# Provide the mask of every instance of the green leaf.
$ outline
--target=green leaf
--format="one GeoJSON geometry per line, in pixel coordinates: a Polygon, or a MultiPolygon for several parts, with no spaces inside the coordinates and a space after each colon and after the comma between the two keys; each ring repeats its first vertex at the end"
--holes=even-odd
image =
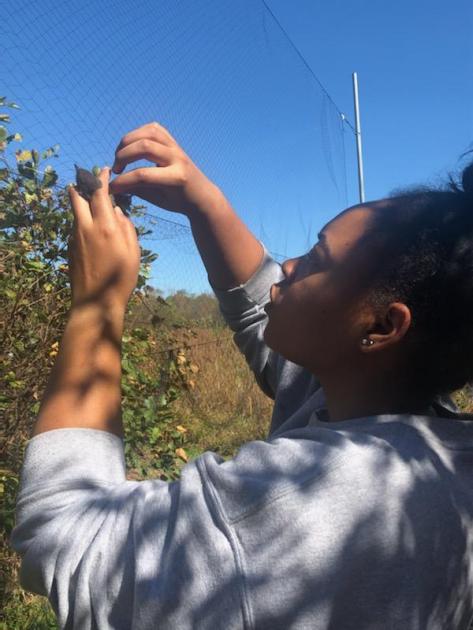
{"type": "Polygon", "coordinates": [[[26,267],[31,270],[36,271],[43,271],[45,267],[45,265],[43,262],[39,261],[30,260],[26,260],[25,263],[25,267],[26,267]]]}
{"type": "Polygon", "coordinates": [[[31,180],[34,180],[35,176],[35,170],[32,162],[21,163],[21,161],[18,165],[18,172],[24,177],[31,180]]]}
{"type": "Polygon", "coordinates": [[[160,438],[162,433],[160,428],[158,427],[153,427],[149,433],[149,440],[151,444],[155,444],[160,438]]]}
{"type": "Polygon", "coordinates": [[[1,168],[0,171],[0,181],[4,181],[7,180],[8,176],[8,169],[6,168],[1,168]]]}
{"type": "Polygon", "coordinates": [[[42,186],[47,187],[53,186],[57,181],[58,177],[56,171],[49,165],[45,168],[44,175],[42,182],[42,186]]]}
{"type": "Polygon", "coordinates": [[[8,136],[7,129],[3,126],[0,125],[0,142],[6,141],[8,136]]]}
{"type": "Polygon", "coordinates": [[[23,183],[25,190],[30,194],[35,194],[37,189],[36,182],[32,179],[28,179],[23,182],[23,183]]]}
{"type": "Polygon", "coordinates": [[[137,377],[137,373],[135,368],[128,358],[125,357],[122,361],[122,367],[124,372],[130,374],[131,376],[135,378],[137,377]]]}
{"type": "Polygon", "coordinates": [[[61,146],[57,144],[51,147],[50,147],[42,153],[42,159],[47,159],[51,157],[57,157],[60,147],[61,146]]]}
{"type": "Polygon", "coordinates": [[[7,114],[0,113],[0,121],[8,123],[10,122],[10,116],[7,114]]]}

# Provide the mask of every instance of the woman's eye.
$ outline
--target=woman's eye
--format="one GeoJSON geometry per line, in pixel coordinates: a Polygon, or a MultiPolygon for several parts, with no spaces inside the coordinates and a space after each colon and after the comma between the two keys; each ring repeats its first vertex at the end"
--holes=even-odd
{"type": "Polygon", "coordinates": [[[322,261],[319,252],[315,248],[308,252],[304,257],[306,264],[311,266],[310,267],[315,270],[321,270],[323,265],[322,266],[322,261]]]}
{"type": "Polygon", "coordinates": [[[300,274],[301,273],[310,273],[314,264],[312,257],[310,252],[300,257],[300,260],[298,268],[300,274]]]}

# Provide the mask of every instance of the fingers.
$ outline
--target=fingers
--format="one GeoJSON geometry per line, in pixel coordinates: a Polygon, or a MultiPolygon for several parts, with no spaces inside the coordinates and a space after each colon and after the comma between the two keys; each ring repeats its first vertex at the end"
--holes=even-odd
{"type": "MultiPolygon", "coordinates": [[[[176,142],[169,132],[163,127],[157,123],[153,122],[145,125],[125,135],[120,142],[116,150],[116,154],[124,148],[137,141],[147,139],[161,144],[168,147],[175,146],[176,142]]],[[[117,172],[114,167],[114,172],[117,172]]]]}
{"type": "Polygon", "coordinates": [[[175,184],[177,179],[175,169],[171,166],[166,167],[148,167],[135,169],[120,175],[110,182],[110,189],[113,194],[135,194],[139,195],[140,190],[149,186],[163,185],[163,186],[175,184]]]}
{"type": "Polygon", "coordinates": [[[71,184],[68,188],[69,196],[71,201],[71,205],[75,220],[74,223],[76,227],[80,225],[85,226],[90,226],[92,223],[92,217],[90,208],[88,203],[77,191],[71,184]]]}
{"type": "Polygon", "coordinates": [[[147,138],[141,138],[125,146],[116,152],[115,159],[113,166],[113,171],[120,174],[129,163],[142,159],[146,159],[160,166],[166,166],[171,164],[173,155],[172,150],[167,146],[157,141],[147,138]]]}
{"type": "Polygon", "coordinates": [[[109,195],[109,189],[110,167],[104,167],[101,171],[98,177],[102,183],[102,187],[96,190],[91,197],[89,202],[92,216],[95,219],[109,221],[113,215],[113,207],[109,195]]]}

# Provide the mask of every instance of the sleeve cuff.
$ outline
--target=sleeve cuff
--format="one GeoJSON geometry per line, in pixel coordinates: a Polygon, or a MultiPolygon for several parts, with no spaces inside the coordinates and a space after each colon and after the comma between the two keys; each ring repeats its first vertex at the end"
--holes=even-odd
{"type": "Polygon", "coordinates": [[[284,277],[281,267],[271,256],[262,242],[264,252],[262,261],[259,267],[255,272],[245,283],[230,289],[217,289],[212,287],[215,294],[224,312],[231,312],[244,310],[251,307],[256,303],[262,305],[266,304],[269,300],[269,292],[271,285],[282,280],[284,277]]]}
{"type": "Polygon", "coordinates": [[[120,483],[126,480],[126,471],[124,453],[123,440],[114,434],[101,430],[81,428],[65,428],[43,432],[33,437],[27,444],[21,475],[21,488],[52,481],[58,482],[81,479],[88,479],[102,483],[120,483]]]}

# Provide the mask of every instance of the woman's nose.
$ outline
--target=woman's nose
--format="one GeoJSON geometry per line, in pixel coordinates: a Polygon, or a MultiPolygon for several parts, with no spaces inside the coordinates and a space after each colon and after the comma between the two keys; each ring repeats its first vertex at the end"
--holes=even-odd
{"type": "Polygon", "coordinates": [[[290,278],[293,274],[297,266],[297,265],[299,258],[294,258],[286,260],[282,264],[282,268],[284,275],[288,278],[290,278]]]}

